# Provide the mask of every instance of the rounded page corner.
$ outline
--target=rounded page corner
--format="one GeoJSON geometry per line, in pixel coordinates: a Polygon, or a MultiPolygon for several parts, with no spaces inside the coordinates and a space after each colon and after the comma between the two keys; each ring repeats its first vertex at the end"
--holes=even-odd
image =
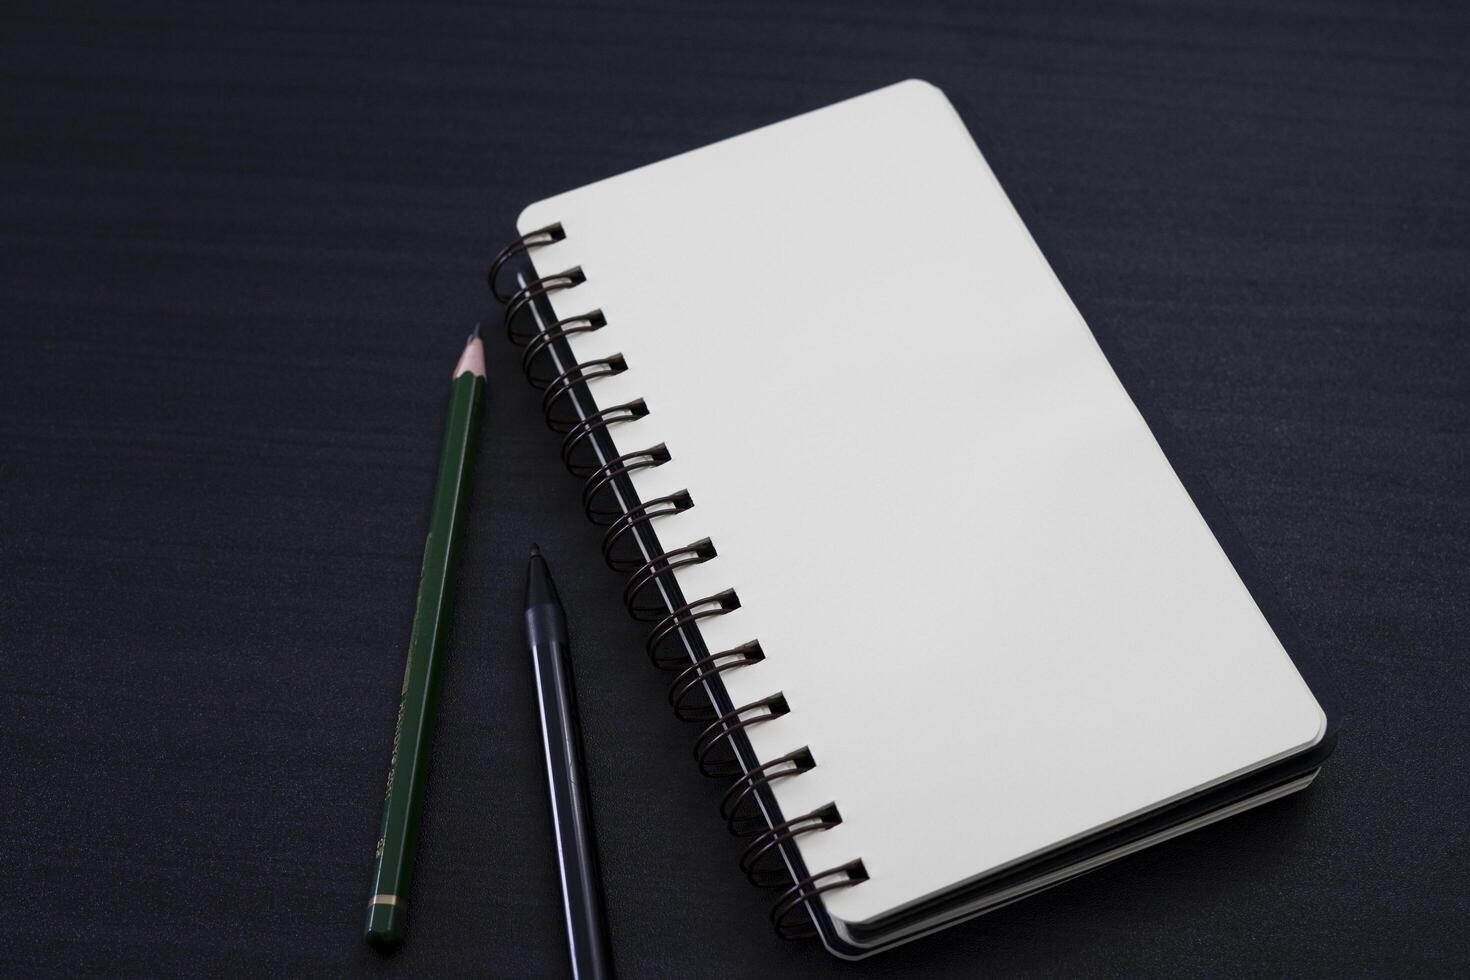
{"type": "Polygon", "coordinates": [[[518,233],[523,235],[549,224],[556,219],[546,217],[546,208],[548,201],[544,200],[530,204],[523,209],[516,218],[515,225],[518,233]]]}

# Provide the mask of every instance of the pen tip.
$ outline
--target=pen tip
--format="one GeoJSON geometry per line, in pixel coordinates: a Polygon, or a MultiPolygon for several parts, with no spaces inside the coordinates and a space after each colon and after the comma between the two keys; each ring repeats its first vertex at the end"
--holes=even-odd
{"type": "Polygon", "coordinates": [[[530,557],[533,558],[541,557],[541,552],[538,544],[533,543],[531,547],[530,557]]]}

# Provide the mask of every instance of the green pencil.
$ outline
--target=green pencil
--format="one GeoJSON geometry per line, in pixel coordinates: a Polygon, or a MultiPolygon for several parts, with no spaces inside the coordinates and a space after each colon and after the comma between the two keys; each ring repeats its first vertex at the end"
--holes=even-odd
{"type": "Polygon", "coordinates": [[[407,895],[415,851],[430,739],[454,588],[456,566],[472,474],[485,380],[484,350],[476,326],[453,372],[448,414],[421,573],[419,590],[399,704],[380,836],[376,844],[373,883],[366,924],[366,940],[384,947],[401,942],[406,928],[407,895]]]}

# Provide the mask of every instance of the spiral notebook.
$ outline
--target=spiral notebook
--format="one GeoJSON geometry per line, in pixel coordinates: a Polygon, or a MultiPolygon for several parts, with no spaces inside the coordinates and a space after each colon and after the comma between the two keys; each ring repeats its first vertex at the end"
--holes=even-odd
{"type": "Polygon", "coordinates": [[[729,782],[720,814],[743,841],[732,860],[755,883],[775,886],[771,918],[783,935],[814,933],[838,956],[860,957],[985,912],[1167,838],[1306,787],[1334,741],[1327,718],[1304,678],[1302,652],[1211,498],[1095,339],[948,99],[932,85],[910,80],[532,204],[490,277],[569,469],[581,478],[587,516],[606,527],[602,559],[625,575],[624,601],[649,624],[648,659],[670,673],[670,702],[690,725],[698,767],[729,782]]]}

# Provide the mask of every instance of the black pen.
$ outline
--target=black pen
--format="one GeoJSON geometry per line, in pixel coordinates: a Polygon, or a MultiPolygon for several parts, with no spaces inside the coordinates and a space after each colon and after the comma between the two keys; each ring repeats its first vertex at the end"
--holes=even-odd
{"type": "Polygon", "coordinates": [[[573,976],[579,980],[614,977],[604,909],[589,797],[582,761],[582,741],[569,658],[570,651],[564,609],[539,548],[533,545],[528,570],[525,617],[536,678],[571,955],[573,976]]]}

